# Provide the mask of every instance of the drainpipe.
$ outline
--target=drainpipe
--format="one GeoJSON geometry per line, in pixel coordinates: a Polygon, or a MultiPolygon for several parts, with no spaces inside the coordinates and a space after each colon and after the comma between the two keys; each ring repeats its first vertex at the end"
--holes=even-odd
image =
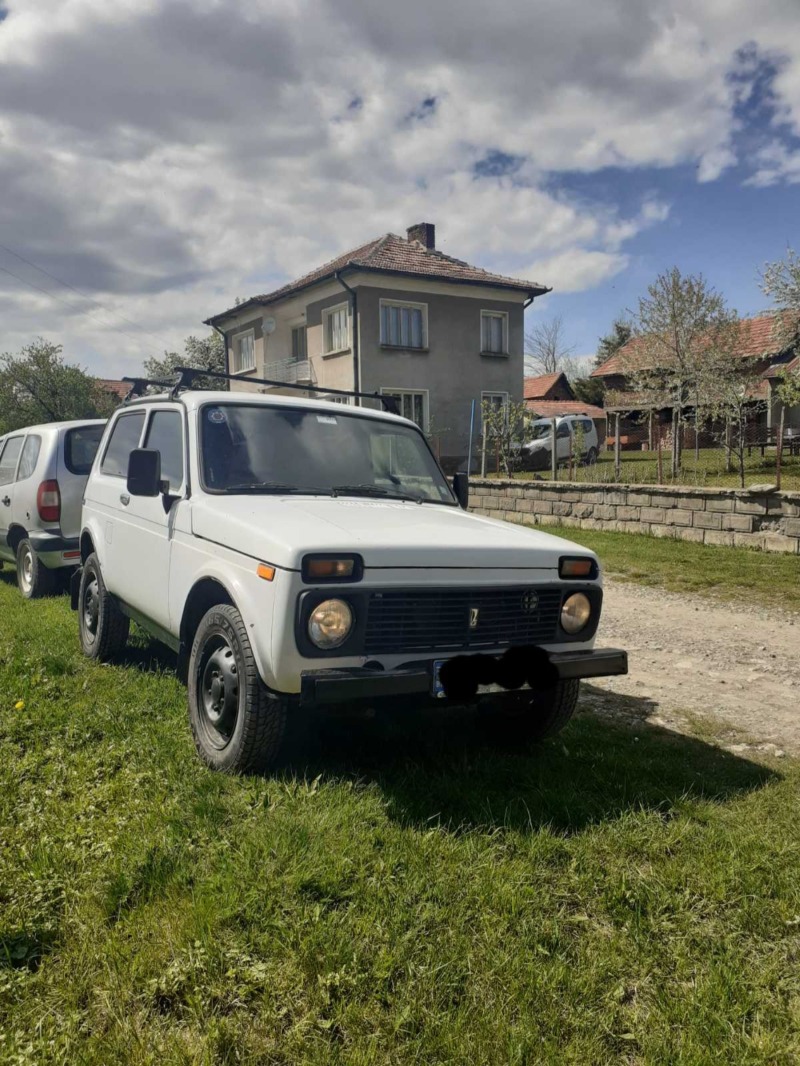
{"type": "MultiPolygon", "coordinates": [[[[352,319],[353,324],[352,328],[353,336],[352,340],[353,354],[354,392],[360,392],[360,364],[359,333],[357,291],[348,285],[341,276],[340,272],[336,271],[334,275],[336,279],[349,294],[351,299],[352,319]]],[[[361,405],[360,397],[356,397],[356,405],[361,405]]]]}

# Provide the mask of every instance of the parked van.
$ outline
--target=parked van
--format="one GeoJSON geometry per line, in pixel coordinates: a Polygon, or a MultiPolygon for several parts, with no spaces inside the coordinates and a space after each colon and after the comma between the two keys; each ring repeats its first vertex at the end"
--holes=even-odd
{"type": "Polygon", "coordinates": [[[16,564],[18,587],[25,598],[44,596],[55,589],[58,572],[75,567],[80,561],[79,540],[83,492],[105,425],[103,420],[52,423],[22,428],[0,438],[0,561],[16,564]]]}
{"type": "MultiPolygon", "coordinates": [[[[598,456],[598,437],[596,428],[592,419],[585,415],[561,416],[556,419],[556,446],[557,460],[560,465],[568,462],[571,455],[576,456],[576,442],[581,441],[581,451],[580,460],[589,464],[595,464],[598,456]]],[[[525,470],[539,470],[550,469],[552,462],[552,419],[538,419],[531,423],[526,442],[522,445],[522,465],[525,470]]]]}

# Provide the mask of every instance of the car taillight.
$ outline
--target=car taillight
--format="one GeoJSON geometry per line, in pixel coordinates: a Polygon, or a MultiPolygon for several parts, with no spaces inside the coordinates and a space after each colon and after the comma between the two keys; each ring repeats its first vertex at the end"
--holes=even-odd
{"type": "Polygon", "coordinates": [[[48,480],[40,483],[37,494],[37,509],[42,522],[56,522],[60,521],[61,501],[59,486],[57,480],[48,480]]]}

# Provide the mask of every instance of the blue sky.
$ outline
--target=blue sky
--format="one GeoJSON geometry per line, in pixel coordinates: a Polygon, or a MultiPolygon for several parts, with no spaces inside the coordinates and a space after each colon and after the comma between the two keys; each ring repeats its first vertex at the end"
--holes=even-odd
{"type": "Polygon", "coordinates": [[[562,314],[568,341],[582,356],[666,267],[703,273],[743,315],[762,308],[758,269],[795,245],[800,183],[800,8],[797,0],[760,0],[756,18],[751,0],[666,0],[644,5],[622,0],[498,0],[408,0],[402,5],[365,5],[359,0],[119,0],[0,0],[0,351],[16,351],[38,334],[64,346],[67,356],[108,377],[139,369],[143,360],[203,330],[202,321],[242,297],[267,290],[370,238],[423,221],[435,222],[440,249],[486,268],[552,285],[556,292],[533,305],[532,318],[562,314]]]}

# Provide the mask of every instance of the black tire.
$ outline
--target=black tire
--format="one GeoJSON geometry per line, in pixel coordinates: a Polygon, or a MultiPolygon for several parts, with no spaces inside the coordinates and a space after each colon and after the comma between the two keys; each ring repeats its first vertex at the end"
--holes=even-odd
{"type": "Polygon", "coordinates": [[[596,464],[598,457],[597,450],[593,447],[591,447],[588,452],[586,458],[586,465],[591,466],[596,464]]]}
{"type": "Polygon", "coordinates": [[[127,643],[130,625],[130,621],[122,612],[106,588],[97,555],[93,553],[85,561],[81,575],[78,604],[79,635],[84,655],[102,662],[110,661],[120,655],[127,643]]]}
{"type": "Polygon", "coordinates": [[[189,660],[188,677],[188,701],[190,725],[199,757],[213,769],[229,773],[245,773],[261,771],[277,763],[285,753],[288,728],[288,698],[269,693],[260,678],[245,625],[237,609],[230,605],[219,605],[210,609],[201,620],[195,635],[189,660]]]}
{"type": "Polygon", "coordinates": [[[482,720],[487,728],[504,738],[530,742],[539,741],[561,732],[572,717],[579,697],[580,680],[567,680],[559,682],[551,688],[535,693],[528,690],[489,697],[480,707],[482,720]]]}
{"type": "Polygon", "coordinates": [[[51,594],[55,588],[54,572],[45,567],[39,558],[29,539],[26,538],[20,541],[16,551],[16,564],[18,588],[24,598],[29,599],[40,598],[51,594]]]}

